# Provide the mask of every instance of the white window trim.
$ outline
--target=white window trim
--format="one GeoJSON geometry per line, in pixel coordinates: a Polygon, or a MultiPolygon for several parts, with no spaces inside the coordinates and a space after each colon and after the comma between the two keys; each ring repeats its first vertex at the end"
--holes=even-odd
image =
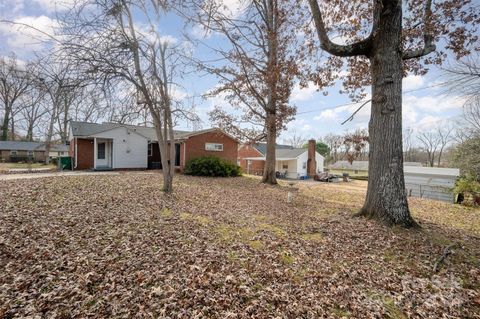
{"type": "Polygon", "coordinates": [[[17,156],[17,150],[10,150],[10,155],[13,156],[17,156]]]}
{"type": "Polygon", "coordinates": [[[205,143],[205,150],[208,151],[219,151],[219,152],[223,151],[223,144],[219,143],[205,143]],[[217,148],[218,147],[220,148],[217,148]]]}

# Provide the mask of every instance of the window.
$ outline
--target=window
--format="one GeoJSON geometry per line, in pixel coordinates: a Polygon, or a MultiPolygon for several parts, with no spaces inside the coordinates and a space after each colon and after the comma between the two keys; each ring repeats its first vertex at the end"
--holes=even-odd
{"type": "Polygon", "coordinates": [[[17,151],[15,150],[11,150],[10,153],[11,156],[17,156],[17,151]]]}
{"type": "Polygon", "coordinates": [[[180,144],[176,143],[175,146],[175,166],[180,166],[180,144]]]}
{"type": "Polygon", "coordinates": [[[105,159],[105,148],[106,144],[104,143],[98,143],[97,150],[97,159],[105,159]]]}
{"type": "Polygon", "coordinates": [[[308,168],[307,167],[307,163],[305,162],[303,162],[302,167],[304,169],[308,168]]]}
{"type": "Polygon", "coordinates": [[[288,169],[288,164],[283,164],[282,167],[282,169],[288,169]]]}
{"type": "Polygon", "coordinates": [[[205,150],[210,151],[223,151],[223,144],[215,143],[205,143],[205,150]]]}
{"type": "Polygon", "coordinates": [[[28,156],[33,156],[34,154],[34,152],[32,151],[28,151],[28,156]]]}
{"type": "Polygon", "coordinates": [[[65,152],[61,151],[57,153],[61,156],[65,155],[64,154],[64,153],[65,152]]]}
{"type": "Polygon", "coordinates": [[[152,143],[149,143],[148,146],[148,156],[152,156],[152,152],[153,148],[152,143]]]}

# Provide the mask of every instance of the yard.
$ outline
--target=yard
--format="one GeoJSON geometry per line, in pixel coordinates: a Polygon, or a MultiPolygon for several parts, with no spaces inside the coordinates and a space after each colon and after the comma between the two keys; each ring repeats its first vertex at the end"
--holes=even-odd
{"type": "Polygon", "coordinates": [[[119,175],[73,176],[3,181],[0,185],[0,318],[21,317],[67,318],[76,317],[245,318],[480,318],[480,210],[421,199],[410,200],[413,214],[423,227],[421,231],[385,228],[371,221],[351,217],[362,203],[366,183],[361,181],[344,184],[300,183],[293,203],[287,203],[288,185],[273,187],[262,185],[253,177],[218,179],[176,176],[174,194],[166,197],[161,191],[161,173],[127,173],[119,175]],[[446,247],[453,243],[459,244],[435,274],[432,269],[446,247]]]}
{"type": "Polygon", "coordinates": [[[45,170],[52,170],[56,169],[56,166],[52,164],[48,165],[47,165],[43,163],[0,163],[0,174],[8,171],[12,169],[16,169],[27,170],[31,169],[36,170],[40,170],[38,169],[45,170]]]}

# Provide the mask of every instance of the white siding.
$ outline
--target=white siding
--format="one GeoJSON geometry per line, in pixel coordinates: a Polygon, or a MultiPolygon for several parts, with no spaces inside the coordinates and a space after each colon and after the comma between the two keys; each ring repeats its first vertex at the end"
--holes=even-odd
{"type": "Polygon", "coordinates": [[[317,151],[316,153],[316,158],[317,168],[316,172],[319,173],[323,172],[324,170],[324,157],[320,154],[317,151]]]}
{"type": "Polygon", "coordinates": [[[283,160],[285,161],[280,160],[278,161],[276,161],[276,171],[282,172],[283,173],[286,169],[287,173],[287,177],[290,178],[296,179],[298,178],[297,171],[297,161],[295,160],[283,160]],[[283,165],[288,165],[288,169],[283,168],[283,165]]]}
{"type": "Polygon", "coordinates": [[[405,185],[408,196],[420,197],[449,202],[454,202],[454,195],[451,189],[455,186],[456,176],[446,176],[436,175],[420,174],[405,172],[405,185]]]}
{"type": "Polygon", "coordinates": [[[308,156],[308,152],[307,150],[299,156],[297,158],[297,170],[298,176],[297,178],[301,176],[306,176],[307,174],[307,168],[308,156]]]}
{"type": "Polygon", "coordinates": [[[109,139],[113,139],[113,169],[130,168],[147,168],[147,159],[148,139],[123,127],[119,127],[105,132],[94,135],[93,137],[109,139]]]}

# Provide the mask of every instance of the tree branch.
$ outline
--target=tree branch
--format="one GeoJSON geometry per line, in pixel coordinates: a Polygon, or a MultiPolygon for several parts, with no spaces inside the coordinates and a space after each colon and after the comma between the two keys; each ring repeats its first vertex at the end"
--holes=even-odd
{"type": "Polygon", "coordinates": [[[430,54],[436,50],[436,46],[434,42],[434,37],[428,28],[431,24],[432,11],[431,10],[432,0],[427,0],[425,7],[424,24],[423,31],[424,43],[423,47],[415,50],[404,52],[402,56],[403,60],[418,58],[430,54]]]}
{"type": "Polygon", "coordinates": [[[342,57],[357,56],[363,55],[367,56],[371,50],[372,41],[371,41],[373,32],[366,38],[352,44],[346,45],[341,45],[333,43],[328,36],[321,12],[318,4],[318,0],[309,0],[309,3],[319,39],[321,48],[326,51],[333,55],[342,57]]]}

